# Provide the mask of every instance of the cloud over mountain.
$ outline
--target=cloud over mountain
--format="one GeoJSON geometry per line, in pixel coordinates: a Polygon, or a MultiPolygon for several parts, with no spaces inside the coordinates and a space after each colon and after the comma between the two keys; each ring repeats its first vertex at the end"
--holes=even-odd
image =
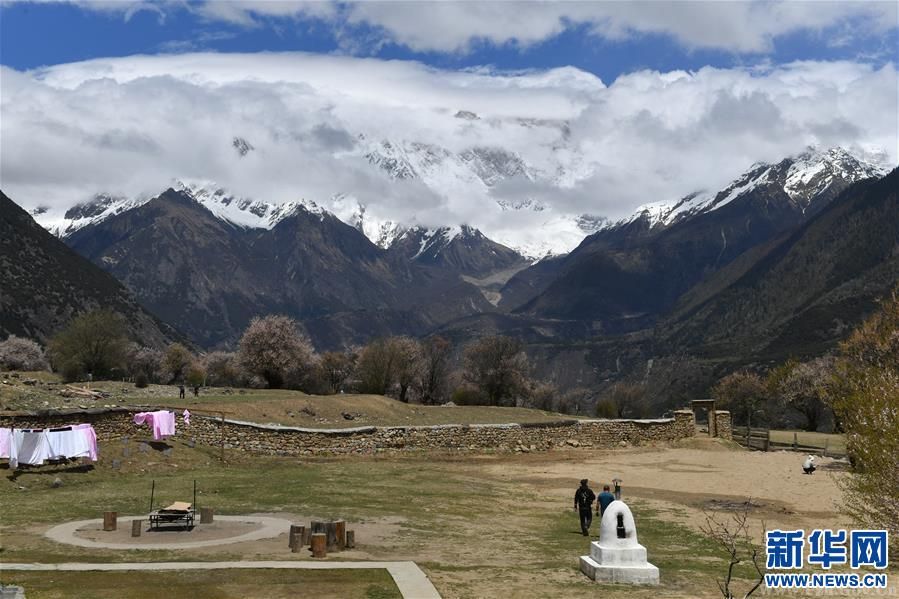
{"type": "Polygon", "coordinates": [[[354,196],[372,218],[432,225],[468,223],[501,241],[514,231],[541,226],[554,218],[586,214],[619,217],[648,202],[678,198],[700,188],[720,188],[753,162],[777,160],[811,145],[840,145],[862,153],[882,150],[879,160],[894,165],[897,160],[897,75],[893,63],[879,68],[855,62],[797,62],[780,66],[669,72],[641,71],[625,75],[607,85],[593,75],[570,67],[542,71],[500,72],[487,68],[447,71],[412,62],[294,53],[224,54],[198,53],[94,60],[23,72],[2,67],[1,177],[4,191],[27,206],[69,206],[98,192],[131,196],[158,193],[175,178],[212,180],[241,195],[278,203],[306,198],[329,208],[335,194],[354,196]],[[527,200],[536,209],[509,211],[502,207],[527,200]],[[235,152],[235,137],[252,146],[252,151],[235,152]]]}

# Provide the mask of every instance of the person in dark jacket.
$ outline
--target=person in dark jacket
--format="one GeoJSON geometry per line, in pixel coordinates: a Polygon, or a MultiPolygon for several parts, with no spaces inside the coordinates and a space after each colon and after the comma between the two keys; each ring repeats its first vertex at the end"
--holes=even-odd
{"type": "Polygon", "coordinates": [[[582,479],[580,482],[580,487],[576,490],[574,498],[574,508],[579,512],[582,535],[588,536],[588,530],[592,521],[592,504],[596,497],[594,492],[588,487],[588,479],[582,479]]]}
{"type": "Polygon", "coordinates": [[[603,490],[599,495],[596,507],[596,516],[602,516],[609,504],[615,501],[615,496],[610,491],[610,485],[604,485],[603,490]]]}

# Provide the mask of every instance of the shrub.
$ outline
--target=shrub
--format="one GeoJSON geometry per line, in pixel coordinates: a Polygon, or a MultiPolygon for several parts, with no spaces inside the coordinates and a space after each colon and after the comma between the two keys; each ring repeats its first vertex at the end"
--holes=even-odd
{"type": "Polygon", "coordinates": [[[143,372],[139,372],[135,377],[135,381],[134,383],[136,388],[147,388],[149,383],[147,375],[143,372]]]}
{"type": "Polygon", "coordinates": [[[613,419],[618,418],[618,409],[614,401],[608,398],[597,401],[596,408],[596,416],[600,418],[613,419]]]}
{"type": "Polygon", "coordinates": [[[462,406],[465,405],[485,405],[486,400],[476,388],[469,386],[463,386],[455,389],[451,396],[451,400],[454,404],[462,406]]]}

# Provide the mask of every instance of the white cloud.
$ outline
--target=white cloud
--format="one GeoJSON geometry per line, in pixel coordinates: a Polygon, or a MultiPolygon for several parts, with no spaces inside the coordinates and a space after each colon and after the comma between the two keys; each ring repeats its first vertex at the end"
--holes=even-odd
{"type": "Polygon", "coordinates": [[[897,162],[897,73],[892,63],[880,68],[847,62],[799,62],[783,66],[736,69],[705,68],[693,73],[642,71],[623,76],[607,87],[593,75],[571,68],[518,73],[437,70],[417,63],[295,53],[246,55],[201,53],[94,60],[21,73],[5,67],[0,73],[0,187],[24,206],[69,206],[100,191],[130,195],[157,194],[175,178],[214,180],[240,194],[279,203],[304,197],[327,206],[335,193],[350,193],[367,205],[369,216],[432,225],[466,222],[505,242],[532,238],[541,230],[558,233],[558,219],[586,213],[619,218],[643,203],[677,198],[699,188],[720,188],[756,160],[775,161],[811,144],[885,148],[890,163],[897,162]],[[501,148],[526,163],[533,180],[514,176],[489,188],[457,156],[473,148],[501,148]],[[374,149],[393,159],[410,159],[421,180],[393,181],[364,157],[374,149]],[[545,206],[544,211],[503,212],[495,200],[516,202],[528,197],[545,206]],[[257,149],[241,158],[230,144],[235,135],[246,139],[257,149]],[[455,117],[459,110],[477,113],[476,120],[455,117]],[[379,146],[390,139],[392,151],[379,146]]]}
{"type": "Polygon", "coordinates": [[[550,39],[573,27],[583,27],[591,34],[609,40],[627,39],[649,34],[666,35],[688,49],[709,48],[738,53],[765,53],[772,50],[777,37],[801,31],[821,36],[823,44],[846,46],[856,39],[878,36],[898,26],[899,8],[896,2],[877,0],[826,2],[802,0],[660,0],[548,2],[496,0],[479,2],[457,1],[369,1],[340,3],[311,0],[209,0],[189,3],[177,0],[2,0],[5,4],[18,1],[67,2],[89,10],[123,14],[126,19],[139,10],[150,10],[162,15],[187,9],[209,21],[254,28],[277,22],[281,26],[313,19],[330,25],[344,49],[354,52],[376,49],[386,42],[393,42],[417,51],[466,52],[478,43],[527,47],[550,39]],[[374,34],[361,35],[359,25],[376,29],[374,34]]]}

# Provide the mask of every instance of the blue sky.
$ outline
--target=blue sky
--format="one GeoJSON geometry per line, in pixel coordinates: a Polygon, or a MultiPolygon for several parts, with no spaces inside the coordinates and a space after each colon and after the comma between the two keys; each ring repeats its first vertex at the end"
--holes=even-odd
{"type": "MultiPolygon", "coordinates": [[[[604,29],[623,28],[627,31],[606,34],[595,24],[608,16],[571,17],[562,11],[547,15],[533,15],[533,19],[557,20],[560,24],[551,31],[533,30],[527,22],[467,33],[464,22],[458,23],[460,46],[449,49],[445,40],[431,49],[420,38],[410,43],[403,27],[415,28],[418,24],[379,20],[370,8],[363,17],[352,14],[351,5],[331,5],[331,10],[289,10],[289,2],[261,3],[218,2],[233,7],[230,13],[221,14],[203,2],[4,2],[0,11],[0,63],[18,70],[106,57],[198,51],[233,52],[290,51],[349,54],[416,61],[447,70],[489,65],[499,69],[541,69],[571,65],[595,74],[608,84],[621,74],[643,69],[666,71],[678,69],[694,70],[703,66],[728,67],[757,63],[780,64],[798,60],[860,60],[879,66],[896,58],[899,44],[895,22],[895,3],[844,3],[858,8],[844,10],[807,27],[807,13],[754,19],[759,23],[741,23],[742,14],[732,14],[733,22],[723,25],[749,31],[752,40],[690,39],[692,33],[683,22],[693,17],[674,2],[671,16],[646,22],[629,15],[612,16],[621,22],[604,29]]],[[[427,17],[426,3],[414,7],[427,17]]],[[[760,3],[731,3],[754,7],[760,3]]],[[[645,4],[647,12],[653,12],[653,4],[645,4]]],[[[465,3],[453,3],[464,12],[465,3]]]]}

